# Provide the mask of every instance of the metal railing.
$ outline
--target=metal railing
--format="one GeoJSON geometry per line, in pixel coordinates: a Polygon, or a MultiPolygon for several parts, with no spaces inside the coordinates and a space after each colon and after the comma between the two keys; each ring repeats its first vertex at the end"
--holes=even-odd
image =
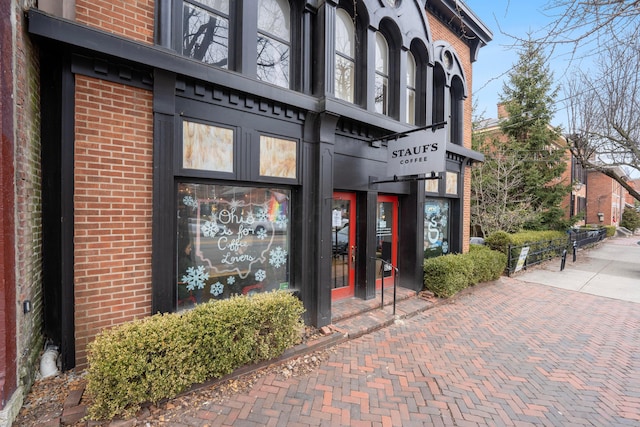
{"type": "Polygon", "coordinates": [[[579,248],[602,241],[606,236],[606,229],[602,228],[603,229],[591,230],[572,230],[569,232],[569,236],[571,243],[572,247],[579,248]]]}
{"type": "Polygon", "coordinates": [[[561,238],[559,239],[547,240],[543,241],[533,242],[521,245],[509,245],[508,252],[507,275],[511,276],[515,271],[523,248],[528,247],[528,251],[523,268],[526,270],[527,266],[532,266],[554,258],[562,256],[563,251],[568,249],[570,243],[568,238],[561,238]]]}
{"type": "Polygon", "coordinates": [[[594,230],[570,230],[567,238],[562,238],[529,243],[521,245],[508,245],[508,252],[507,275],[510,276],[516,271],[522,248],[529,247],[523,268],[541,263],[554,258],[561,257],[562,261],[561,270],[564,266],[567,252],[570,248],[573,252],[573,261],[576,262],[577,253],[577,249],[592,245],[603,240],[606,236],[606,228],[594,230]]]}

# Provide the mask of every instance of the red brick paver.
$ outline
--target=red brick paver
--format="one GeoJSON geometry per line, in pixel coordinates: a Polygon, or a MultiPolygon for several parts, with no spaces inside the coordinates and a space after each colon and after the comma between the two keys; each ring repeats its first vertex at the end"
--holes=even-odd
{"type": "Polygon", "coordinates": [[[238,394],[222,403],[207,403],[184,416],[179,425],[200,426],[333,426],[337,425],[364,426],[539,426],[595,426],[640,425],[640,305],[632,303],[502,278],[451,301],[385,328],[339,345],[330,359],[311,374],[285,379],[275,374],[262,377],[248,394],[238,394]]]}

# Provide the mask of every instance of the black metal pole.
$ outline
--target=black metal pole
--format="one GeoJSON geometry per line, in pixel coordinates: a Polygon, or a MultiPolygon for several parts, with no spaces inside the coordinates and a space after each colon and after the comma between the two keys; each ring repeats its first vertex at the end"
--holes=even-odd
{"type": "Polygon", "coordinates": [[[397,287],[398,273],[399,275],[398,269],[399,268],[395,267],[394,283],[393,298],[393,314],[395,317],[396,311],[396,301],[397,291],[397,287]]]}
{"type": "Polygon", "coordinates": [[[380,260],[382,261],[380,269],[381,279],[381,309],[384,309],[384,268],[385,262],[384,260],[380,260]]]}

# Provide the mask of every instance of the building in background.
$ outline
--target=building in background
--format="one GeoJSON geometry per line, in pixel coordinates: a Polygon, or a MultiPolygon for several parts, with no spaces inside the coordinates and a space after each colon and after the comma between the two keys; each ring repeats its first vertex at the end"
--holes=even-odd
{"type": "MultiPolygon", "coordinates": [[[[560,135],[558,140],[552,142],[553,149],[565,151],[564,162],[567,164],[565,170],[558,181],[567,185],[571,184],[571,192],[565,196],[562,202],[561,207],[564,213],[564,218],[568,220],[572,218],[576,220],[576,225],[584,225],[585,221],[587,200],[587,175],[585,170],[571,153],[568,147],[568,142],[565,136],[560,135]]],[[[486,141],[490,141],[494,138],[503,142],[507,142],[507,137],[503,132],[501,128],[501,121],[506,118],[508,114],[503,104],[498,104],[497,109],[498,118],[492,118],[481,120],[473,131],[480,137],[485,138],[486,141]]],[[[547,127],[551,128],[550,123],[547,127]]]]}
{"type": "Polygon", "coordinates": [[[318,327],[331,323],[332,301],[347,298],[374,298],[383,278],[396,273],[380,267],[383,259],[400,269],[399,286],[421,290],[424,252],[462,252],[468,249],[470,165],[484,157],[471,149],[471,65],[492,34],[463,3],[454,0],[418,1],[382,0],[304,1],[160,0],[122,1],[50,0],[10,2],[2,0],[2,193],[3,255],[1,263],[4,354],[0,362],[3,418],[9,421],[35,376],[38,358],[46,343],[59,347],[62,369],[85,366],[87,345],[100,330],[143,316],[186,309],[200,302],[276,289],[295,289],[306,307],[305,321],[318,327]],[[432,159],[429,149],[440,152],[442,168],[423,168],[432,159]],[[394,173],[389,159],[412,168],[410,174],[394,173]]]}
{"type": "MultiPolygon", "coordinates": [[[[604,174],[597,171],[588,171],[587,178],[589,184],[587,190],[587,201],[586,220],[587,224],[619,226],[625,206],[626,200],[628,193],[618,182],[604,174]]],[[[618,176],[627,176],[621,168],[616,167],[618,176]]]]}

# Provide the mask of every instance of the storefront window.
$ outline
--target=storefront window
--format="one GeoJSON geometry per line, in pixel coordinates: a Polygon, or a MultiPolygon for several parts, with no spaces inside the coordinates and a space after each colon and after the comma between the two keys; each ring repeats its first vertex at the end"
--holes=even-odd
{"type": "Polygon", "coordinates": [[[233,172],[234,131],[231,129],[191,122],[185,120],[183,123],[183,159],[182,164],[183,168],[203,170],[218,172],[233,172]]]}
{"type": "Polygon", "coordinates": [[[458,195],[458,174],[453,172],[446,172],[446,193],[449,195],[458,195]]]}
{"type": "Polygon", "coordinates": [[[424,258],[430,258],[435,257],[449,253],[449,229],[450,203],[448,200],[434,199],[426,199],[424,206],[424,258]]]}
{"type": "Polygon", "coordinates": [[[264,188],[185,183],[179,183],[177,197],[177,301],[178,309],[188,308],[198,303],[240,294],[246,295],[289,287],[289,270],[290,190],[276,188],[264,188]]]}
{"type": "Polygon", "coordinates": [[[297,142],[293,140],[282,139],[260,135],[260,175],[279,178],[288,178],[295,179],[297,176],[297,142]]]}

